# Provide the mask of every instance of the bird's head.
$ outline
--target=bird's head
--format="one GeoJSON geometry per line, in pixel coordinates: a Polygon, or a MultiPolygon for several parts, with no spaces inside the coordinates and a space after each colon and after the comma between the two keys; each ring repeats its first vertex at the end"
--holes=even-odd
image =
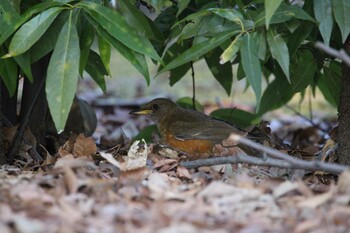
{"type": "Polygon", "coordinates": [[[149,117],[156,122],[158,122],[170,114],[177,108],[178,108],[178,105],[173,102],[172,101],[165,98],[158,98],[149,102],[142,106],[139,110],[131,111],[130,114],[135,115],[145,115],[149,117]]]}

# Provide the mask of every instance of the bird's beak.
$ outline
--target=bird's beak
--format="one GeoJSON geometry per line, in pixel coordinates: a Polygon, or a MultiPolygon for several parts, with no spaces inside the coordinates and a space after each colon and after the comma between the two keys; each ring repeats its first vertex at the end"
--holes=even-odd
{"type": "Polygon", "coordinates": [[[130,112],[129,114],[134,115],[148,115],[152,113],[152,110],[150,109],[141,109],[139,110],[135,110],[130,112]]]}

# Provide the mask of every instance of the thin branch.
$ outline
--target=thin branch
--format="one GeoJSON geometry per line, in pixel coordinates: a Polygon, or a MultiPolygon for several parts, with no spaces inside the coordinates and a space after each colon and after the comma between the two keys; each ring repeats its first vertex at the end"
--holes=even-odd
{"type": "Polygon", "coordinates": [[[190,62],[191,68],[191,72],[192,82],[193,94],[192,99],[193,109],[196,110],[196,102],[195,97],[196,99],[195,83],[195,73],[193,63],[193,61],[190,62]]]}
{"type": "Polygon", "coordinates": [[[322,171],[334,174],[338,174],[350,168],[347,166],[337,164],[327,163],[318,160],[310,161],[300,160],[289,155],[273,149],[254,142],[241,136],[232,134],[229,139],[240,144],[243,144],[257,150],[262,152],[267,155],[270,155],[270,157],[265,156],[264,158],[250,156],[244,154],[240,154],[232,156],[211,158],[191,161],[182,162],[179,164],[187,168],[197,168],[203,166],[209,166],[221,164],[246,163],[253,165],[266,166],[270,166],[282,168],[293,169],[301,169],[311,171],[322,171]]]}
{"type": "Polygon", "coordinates": [[[180,162],[180,165],[185,167],[189,169],[202,167],[203,166],[210,166],[224,164],[246,163],[246,164],[262,166],[269,166],[290,169],[299,169],[311,171],[323,171],[329,173],[335,174],[339,174],[349,168],[341,165],[319,162],[321,161],[302,161],[303,163],[296,165],[284,160],[271,158],[268,157],[263,159],[264,158],[255,157],[244,154],[238,154],[238,155],[223,157],[217,157],[205,159],[201,159],[192,161],[186,161],[180,162]]]}
{"type": "Polygon", "coordinates": [[[343,62],[348,66],[350,67],[350,56],[342,49],[339,50],[339,51],[328,46],[320,42],[316,42],[315,45],[315,47],[334,57],[339,59],[343,62]]]}
{"type": "Polygon", "coordinates": [[[31,114],[38,98],[41,90],[44,87],[45,79],[44,77],[43,79],[39,80],[39,87],[37,91],[34,95],[32,99],[29,107],[26,113],[25,114],[23,119],[19,126],[18,130],[17,130],[13,144],[10,151],[8,155],[8,163],[12,163],[15,157],[16,153],[18,153],[19,148],[23,138],[28,125],[31,114]]]}

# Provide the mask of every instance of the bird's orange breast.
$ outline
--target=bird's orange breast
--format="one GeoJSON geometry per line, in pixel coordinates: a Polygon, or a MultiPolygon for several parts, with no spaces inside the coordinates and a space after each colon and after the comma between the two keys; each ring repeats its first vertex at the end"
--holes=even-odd
{"type": "Polygon", "coordinates": [[[207,140],[191,139],[184,140],[180,140],[174,137],[174,135],[170,134],[166,134],[164,140],[165,138],[166,143],[171,147],[185,153],[192,158],[197,158],[195,157],[201,156],[202,157],[206,155],[209,156],[213,149],[214,145],[211,141],[207,140]]]}

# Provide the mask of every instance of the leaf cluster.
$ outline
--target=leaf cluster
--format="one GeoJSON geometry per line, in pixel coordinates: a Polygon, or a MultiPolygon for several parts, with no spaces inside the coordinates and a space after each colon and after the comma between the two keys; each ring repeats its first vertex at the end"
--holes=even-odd
{"type": "Polygon", "coordinates": [[[17,87],[19,72],[32,81],[31,65],[50,53],[50,61],[47,71],[46,90],[49,107],[57,129],[63,130],[76,89],[78,79],[85,71],[91,75],[103,91],[107,90],[104,77],[110,74],[110,65],[111,49],[116,49],[123,56],[150,82],[150,77],[146,57],[150,58],[159,65],[158,74],[168,72],[170,85],[176,84],[187,72],[193,62],[204,59],[214,77],[229,95],[234,81],[232,66],[237,64],[238,68],[236,79],[240,80],[245,78],[255,93],[257,106],[255,116],[251,116],[251,120],[270,110],[280,107],[289,101],[295,93],[304,92],[306,87],[310,86],[314,92],[318,87],[329,102],[336,106],[339,104],[341,65],[339,61],[315,49],[313,43],[319,40],[337,49],[341,48],[350,32],[350,21],[345,17],[350,10],[350,2],[345,0],[321,0],[305,1],[299,5],[286,0],[239,0],[215,1],[183,0],[179,1],[155,0],[135,1],[121,0],[117,1],[117,10],[108,5],[109,1],[88,0],[72,1],[66,0],[20,1],[0,0],[0,56],[0,74],[10,94],[14,94],[17,87]],[[91,49],[95,40],[98,45],[98,52],[91,49]],[[268,84],[263,91],[263,81],[268,84]],[[154,17],[147,16],[150,12],[154,17]]]}

